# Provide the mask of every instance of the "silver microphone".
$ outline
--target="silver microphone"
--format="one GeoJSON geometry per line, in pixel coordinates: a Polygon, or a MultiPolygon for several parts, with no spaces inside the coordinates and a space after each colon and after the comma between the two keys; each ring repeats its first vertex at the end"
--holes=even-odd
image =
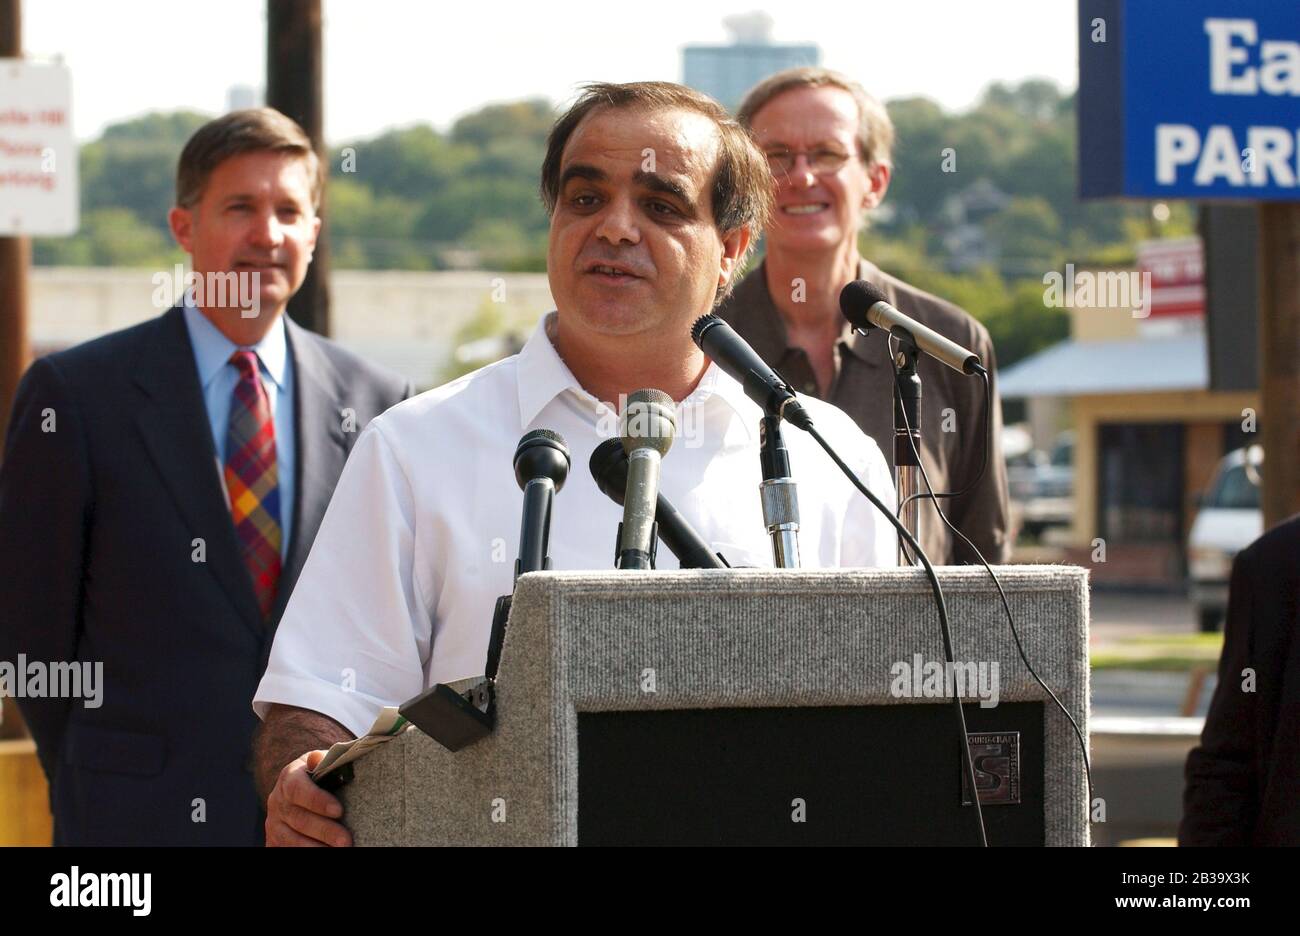
{"type": "Polygon", "coordinates": [[[900,312],[889,303],[883,291],[869,281],[859,280],[848,283],[841,291],[840,302],[842,312],[854,328],[865,331],[874,326],[892,334],[895,328],[904,328],[910,335],[912,340],[921,351],[963,374],[972,375],[984,370],[978,355],[900,312]]]}
{"type": "Polygon", "coordinates": [[[627,484],[624,499],[624,518],[620,527],[616,568],[623,569],[650,569],[654,567],[654,526],[659,489],[661,460],[671,447],[676,430],[674,404],[670,395],[655,389],[641,389],[629,395],[620,424],[621,441],[628,456],[627,484]]]}

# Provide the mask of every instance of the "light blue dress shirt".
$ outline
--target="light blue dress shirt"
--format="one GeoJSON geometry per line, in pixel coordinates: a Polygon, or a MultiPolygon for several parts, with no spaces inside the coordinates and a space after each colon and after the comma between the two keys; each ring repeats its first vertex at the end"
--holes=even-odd
{"type": "MultiPolygon", "coordinates": [[[[289,353],[283,316],[277,316],[275,323],[259,343],[248,348],[256,353],[263,385],[267,394],[274,425],[280,498],[281,552],[282,560],[286,557],[291,536],[294,505],[296,452],[293,363],[289,353]]],[[[228,425],[233,393],[239,379],[239,371],[229,361],[234,352],[241,349],[220,332],[194,305],[192,294],[186,294],[183,310],[206,407],[219,464],[225,465],[228,425]]]]}

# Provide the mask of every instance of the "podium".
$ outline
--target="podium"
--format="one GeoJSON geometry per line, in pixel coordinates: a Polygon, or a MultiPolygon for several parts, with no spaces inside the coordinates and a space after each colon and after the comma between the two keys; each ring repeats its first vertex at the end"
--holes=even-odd
{"type": "MultiPolygon", "coordinates": [[[[956,709],[941,685],[942,637],[931,588],[922,569],[531,572],[517,582],[497,683],[494,733],[454,754],[414,728],[354,761],[354,778],[339,791],[357,845],[979,844],[978,823],[963,776],[956,709]]],[[[994,585],[982,566],[937,569],[946,599],[956,662],[964,664],[964,707],[989,845],[1088,845],[1088,797],[1081,750],[1073,728],[1024,666],[994,585]]],[[[1070,565],[997,567],[1027,658],[1088,738],[1088,572],[1070,565]]]]}

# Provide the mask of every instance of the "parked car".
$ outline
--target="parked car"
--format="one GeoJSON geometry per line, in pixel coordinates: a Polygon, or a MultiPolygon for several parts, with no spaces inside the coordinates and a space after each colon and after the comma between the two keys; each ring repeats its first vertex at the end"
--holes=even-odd
{"type": "Polygon", "coordinates": [[[1074,435],[1068,431],[1058,436],[1050,453],[1038,451],[1031,453],[1027,464],[1008,469],[1008,480],[1011,497],[1022,504],[1022,528],[1029,536],[1040,536],[1047,527],[1071,525],[1074,513],[1074,469],[1073,465],[1074,435]]]}
{"type": "Polygon", "coordinates": [[[1258,444],[1230,452],[1218,463],[1213,480],[1200,502],[1200,508],[1189,535],[1188,548],[1190,590],[1200,632],[1212,632],[1220,629],[1226,612],[1229,582],[1234,555],[1263,534],[1263,521],[1260,497],[1260,477],[1263,461],[1263,449],[1258,444]]]}

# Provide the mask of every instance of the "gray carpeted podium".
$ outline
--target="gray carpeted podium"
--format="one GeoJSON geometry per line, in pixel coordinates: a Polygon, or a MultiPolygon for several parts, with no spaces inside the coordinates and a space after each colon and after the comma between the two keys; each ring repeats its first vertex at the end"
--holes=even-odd
{"type": "MultiPolygon", "coordinates": [[[[359,845],[794,844],[978,844],[978,825],[962,773],[957,717],[935,668],[943,661],[938,615],[922,569],[534,573],[518,581],[499,672],[495,732],[455,754],[413,729],[354,762],[355,779],[341,789],[348,823],[359,845]]],[[[1088,845],[1087,783],[1075,730],[1021,663],[1001,602],[984,568],[951,567],[938,570],[947,600],[956,660],[964,664],[967,723],[990,844],[1088,845]]],[[[1027,657],[1088,737],[1088,572],[1068,565],[998,567],[1027,657]]]]}

